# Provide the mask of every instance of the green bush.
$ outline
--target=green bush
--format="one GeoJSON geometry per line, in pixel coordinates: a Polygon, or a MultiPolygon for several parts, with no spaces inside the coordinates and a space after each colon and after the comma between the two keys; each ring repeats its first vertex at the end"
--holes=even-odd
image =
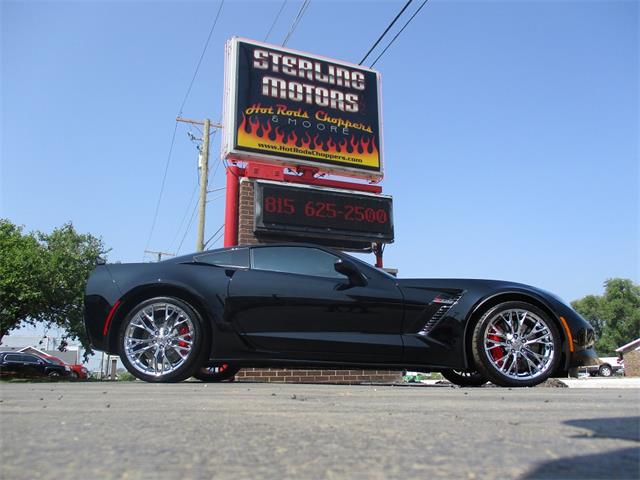
{"type": "Polygon", "coordinates": [[[136,379],[136,377],[130,373],[128,372],[122,372],[124,373],[119,373],[117,377],[118,381],[135,381],[136,379]]]}

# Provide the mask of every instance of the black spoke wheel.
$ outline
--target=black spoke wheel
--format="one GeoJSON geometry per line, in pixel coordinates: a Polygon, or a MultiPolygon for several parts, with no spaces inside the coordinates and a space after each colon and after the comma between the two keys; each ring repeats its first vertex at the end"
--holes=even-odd
{"type": "Polygon", "coordinates": [[[120,329],[119,336],[120,358],[124,365],[131,374],[140,379],[154,383],[178,382],[190,377],[203,361],[203,355],[207,353],[203,322],[197,311],[187,303],[175,297],[156,297],[144,301],[132,308],[125,317],[120,329]]]}
{"type": "Polygon", "coordinates": [[[508,387],[524,387],[533,386],[545,381],[557,370],[561,357],[561,338],[558,328],[545,312],[533,305],[523,302],[511,301],[494,306],[482,316],[475,327],[472,340],[472,347],[474,362],[479,373],[496,385],[508,387]]]}
{"type": "Polygon", "coordinates": [[[196,371],[193,376],[197,379],[206,382],[220,382],[232,379],[238,372],[241,369],[225,363],[212,364],[214,365],[205,366],[196,371]]]}
{"type": "Polygon", "coordinates": [[[441,373],[445,379],[454,384],[465,387],[479,387],[487,383],[488,379],[476,371],[445,370],[441,372],[441,373]]]}

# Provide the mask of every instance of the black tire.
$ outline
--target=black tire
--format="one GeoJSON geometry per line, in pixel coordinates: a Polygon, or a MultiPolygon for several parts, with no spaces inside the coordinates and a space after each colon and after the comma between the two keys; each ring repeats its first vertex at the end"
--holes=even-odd
{"type": "Polygon", "coordinates": [[[472,351],[477,371],[496,385],[507,387],[527,387],[536,385],[548,379],[558,368],[562,353],[561,348],[562,343],[558,328],[555,323],[544,311],[533,305],[524,302],[512,301],[496,305],[483,314],[474,329],[472,340],[472,351]],[[523,320],[520,324],[520,314],[523,320]]]}
{"type": "Polygon", "coordinates": [[[445,379],[454,384],[464,387],[479,387],[487,383],[488,379],[476,371],[443,370],[441,373],[445,379]]]}
{"type": "Polygon", "coordinates": [[[62,377],[59,371],[51,371],[48,373],[48,377],[52,380],[58,380],[62,377]]]}
{"type": "Polygon", "coordinates": [[[204,382],[220,382],[231,379],[240,371],[240,368],[229,365],[229,364],[224,363],[222,364],[218,364],[202,367],[194,373],[193,377],[204,382]]]}
{"type": "Polygon", "coordinates": [[[205,337],[205,330],[203,321],[197,310],[183,300],[173,297],[155,297],[146,300],[131,308],[125,317],[119,330],[118,343],[121,361],[127,370],[138,379],[154,383],[170,383],[182,381],[192,376],[199,366],[203,364],[209,342],[205,337]],[[163,323],[161,310],[164,305],[166,318],[168,311],[178,312],[177,319],[179,323],[187,325],[188,333],[178,336],[181,340],[174,338],[180,332],[172,326],[167,327],[166,322],[158,331],[159,325],[163,323]],[[159,360],[155,356],[155,373],[152,373],[151,365],[152,357],[162,352],[162,370],[157,374],[159,360]],[[140,336],[145,346],[133,352],[132,342],[140,340],[132,339],[132,335],[140,336]],[[165,373],[165,358],[171,369],[165,373]],[[141,323],[150,328],[146,329],[137,326],[141,323]],[[144,312],[152,312],[150,316],[144,317],[144,312]],[[175,369],[170,357],[176,360],[175,369]],[[136,354],[146,349],[149,353],[136,354]],[[166,337],[164,331],[164,327],[168,328],[166,337]],[[156,322],[156,311],[160,313],[156,322]],[[188,352],[182,357],[188,345],[188,352]],[[151,319],[153,323],[146,323],[151,319]]]}
{"type": "Polygon", "coordinates": [[[610,377],[613,373],[613,371],[610,365],[606,364],[599,366],[598,373],[598,375],[604,377],[610,377]]]}
{"type": "Polygon", "coordinates": [[[79,379],[79,376],[77,372],[73,371],[71,371],[69,375],[71,380],[76,381],[79,379]]]}

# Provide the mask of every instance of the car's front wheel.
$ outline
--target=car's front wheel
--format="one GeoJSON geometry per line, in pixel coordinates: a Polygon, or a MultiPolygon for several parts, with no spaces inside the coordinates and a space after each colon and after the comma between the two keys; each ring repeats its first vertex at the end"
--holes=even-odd
{"type": "Polygon", "coordinates": [[[544,382],[558,367],[561,356],[561,340],[558,328],[545,312],[530,303],[511,301],[494,306],[482,316],[475,327],[472,340],[472,350],[476,366],[479,372],[493,383],[500,386],[515,387],[531,386],[544,382]]]}
{"type": "Polygon", "coordinates": [[[195,378],[204,382],[220,382],[232,379],[238,372],[240,368],[232,366],[226,363],[216,364],[202,367],[193,374],[195,378]]]}
{"type": "Polygon", "coordinates": [[[119,344],[122,362],[129,372],[138,378],[150,382],[178,382],[190,377],[202,362],[201,355],[204,351],[205,339],[202,319],[195,309],[180,299],[172,297],[157,297],[143,301],[129,311],[122,324],[119,334],[119,344]]]}
{"type": "Polygon", "coordinates": [[[441,373],[445,379],[454,384],[465,387],[478,387],[487,383],[488,379],[476,371],[443,370],[441,373]]]}

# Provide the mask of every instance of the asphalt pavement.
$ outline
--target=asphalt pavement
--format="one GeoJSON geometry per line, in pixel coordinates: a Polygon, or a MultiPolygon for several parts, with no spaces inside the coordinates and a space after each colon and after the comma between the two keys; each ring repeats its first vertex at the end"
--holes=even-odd
{"type": "Polygon", "coordinates": [[[516,478],[521,479],[636,479],[640,477],[640,397],[638,389],[504,388],[456,388],[438,385],[409,387],[258,384],[237,383],[207,384],[192,382],[156,385],[139,382],[91,383],[10,383],[0,383],[0,477],[4,479],[261,479],[342,479],[516,478]]]}

